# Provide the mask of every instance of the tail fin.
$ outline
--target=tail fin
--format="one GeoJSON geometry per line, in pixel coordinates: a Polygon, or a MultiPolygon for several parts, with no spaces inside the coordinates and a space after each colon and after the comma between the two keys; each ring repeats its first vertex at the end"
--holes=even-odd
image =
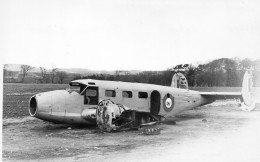
{"type": "Polygon", "coordinates": [[[252,81],[253,79],[252,70],[247,70],[249,71],[246,71],[243,78],[242,89],[242,96],[244,105],[241,108],[241,109],[249,111],[253,110],[255,107],[255,103],[252,97],[252,93],[253,81],[252,81]]]}
{"type": "Polygon", "coordinates": [[[188,83],[186,77],[181,73],[178,73],[174,74],[174,75],[172,79],[171,86],[172,87],[186,89],[188,89],[188,83]]]}

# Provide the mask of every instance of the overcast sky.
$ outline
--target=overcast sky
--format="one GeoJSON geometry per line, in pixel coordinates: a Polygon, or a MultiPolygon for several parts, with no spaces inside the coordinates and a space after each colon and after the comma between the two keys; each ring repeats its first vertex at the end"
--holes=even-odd
{"type": "Polygon", "coordinates": [[[254,59],[260,58],[260,0],[247,0],[243,1],[235,0],[157,0],[103,0],[105,1],[94,0],[1,0],[0,5],[1,18],[0,25],[0,51],[3,63],[29,64],[35,66],[39,66],[65,68],[86,68],[96,70],[130,70],[134,69],[145,70],[163,70],[178,64],[203,62],[214,59],[224,57],[248,57],[254,59]]]}

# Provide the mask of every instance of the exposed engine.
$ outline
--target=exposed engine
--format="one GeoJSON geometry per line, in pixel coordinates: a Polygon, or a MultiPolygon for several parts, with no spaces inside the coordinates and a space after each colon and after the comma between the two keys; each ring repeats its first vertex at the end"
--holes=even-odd
{"type": "Polygon", "coordinates": [[[153,125],[162,121],[164,121],[165,118],[159,115],[155,115],[148,112],[142,112],[134,110],[131,110],[125,106],[113,103],[111,100],[101,100],[99,104],[97,110],[97,124],[100,130],[109,132],[117,130],[137,129],[143,126],[153,125]]]}

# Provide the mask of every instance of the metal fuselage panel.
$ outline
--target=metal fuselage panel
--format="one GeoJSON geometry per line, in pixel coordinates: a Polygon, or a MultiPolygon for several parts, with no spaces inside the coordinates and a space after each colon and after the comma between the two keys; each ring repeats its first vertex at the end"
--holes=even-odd
{"type": "Polygon", "coordinates": [[[195,91],[180,89],[178,89],[170,87],[163,87],[165,86],[157,87],[156,85],[155,89],[152,84],[149,89],[145,88],[142,89],[141,87],[137,89],[133,87],[126,88],[116,87],[103,87],[99,88],[100,100],[107,99],[109,99],[116,103],[119,103],[133,109],[140,111],[150,112],[151,103],[150,98],[151,100],[151,93],[154,91],[158,91],[160,94],[160,110],[159,115],[166,116],[173,116],[183,111],[191,109],[195,107],[199,106],[205,102],[199,93],[195,91]],[[174,98],[172,102],[173,102],[173,108],[170,112],[166,112],[164,97],[168,95],[166,94],[170,94],[174,98]],[[116,97],[106,97],[105,94],[105,90],[109,90],[112,89],[116,91],[116,97]],[[131,91],[133,95],[132,98],[126,98],[122,97],[122,92],[125,91],[131,91]],[[145,98],[139,98],[138,95],[139,92],[147,92],[149,97],[145,98]]]}

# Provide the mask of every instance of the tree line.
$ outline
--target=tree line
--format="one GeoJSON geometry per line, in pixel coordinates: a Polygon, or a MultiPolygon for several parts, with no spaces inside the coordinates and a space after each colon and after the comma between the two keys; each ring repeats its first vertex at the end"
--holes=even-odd
{"type": "Polygon", "coordinates": [[[247,69],[253,68],[253,74],[254,78],[253,80],[254,86],[260,86],[260,60],[255,60],[253,61],[249,59],[245,59],[241,60],[236,58],[232,59],[226,58],[222,58],[220,59],[214,60],[208,63],[195,66],[191,64],[178,65],[172,68],[170,68],[164,71],[144,71],[140,73],[136,74],[120,74],[120,71],[116,71],[115,75],[97,74],[89,76],[82,76],[84,77],[78,76],[73,79],[90,79],[107,80],[116,81],[133,82],[154,84],[161,85],[170,86],[172,77],[175,73],[179,72],[183,73],[186,77],[188,81],[189,86],[194,87],[216,87],[220,86],[237,87],[241,87],[244,73],[247,69]]]}
{"type": "Polygon", "coordinates": [[[31,79],[32,80],[26,82],[33,83],[56,83],[60,83],[60,84],[64,83],[64,81],[68,76],[68,74],[67,73],[63,71],[59,71],[58,68],[53,68],[49,70],[43,67],[40,67],[40,73],[33,76],[29,76],[29,72],[35,68],[29,65],[20,65],[20,72],[13,71],[7,70],[6,66],[5,65],[3,70],[4,78],[4,82],[14,82],[25,83],[25,79],[30,77],[31,79]]]}
{"type": "Polygon", "coordinates": [[[62,84],[64,81],[68,76],[68,74],[66,72],[62,71],[58,71],[58,68],[54,68],[54,67],[48,71],[46,68],[42,67],[40,67],[41,75],[41,80],[39,80],[43,83],[52,83],[52,84],[56,82],[57,83],[58,83],[62,84]]]}
{"type": "MultiPolygon", "coordinates": [[[[169,86],[171,84],[172,76],[176,73],[181,72],[187,77],[188,83],[190,87],[211,87],[220,86],[239,87],[242,85],[243,75],[247,69],[253,68],[253,74],[254,78],[253,80],[254,86],[260,86],[260,60],[256,60],[244,59],[241,60],[236,58],[232,59],[226,58],[221,58],[204,64],[200,64],[196,66],[191,64],[183,64],[172,67],[167,69],[163,71],[145,71],[135,74],[133,74],[127,71],[116,71],[114,75],[108,74],[95,74],[86,76],[82,76],[79,74],[75,74],[72,76],[67,73],[63,71],[59,71],[57,68],[47,69],[43,67],[40,67],[40,73],[36,75],[37,77],[34,76],[34,81],[29,81],[32,83],[67,83],[72,80],[81,79],[90,79],[105,80],[116,81],[133,82],[154,84],[161,85],[169,86]]],[[[18,79],[14,80],[15,72],[7,70],[4,65],[4,82],[6,77],[12,79],[7,82],[25,82],[25,78],[29,78],[28,74],[34,67],[27,65],[21,65],[18,79]]]]}

